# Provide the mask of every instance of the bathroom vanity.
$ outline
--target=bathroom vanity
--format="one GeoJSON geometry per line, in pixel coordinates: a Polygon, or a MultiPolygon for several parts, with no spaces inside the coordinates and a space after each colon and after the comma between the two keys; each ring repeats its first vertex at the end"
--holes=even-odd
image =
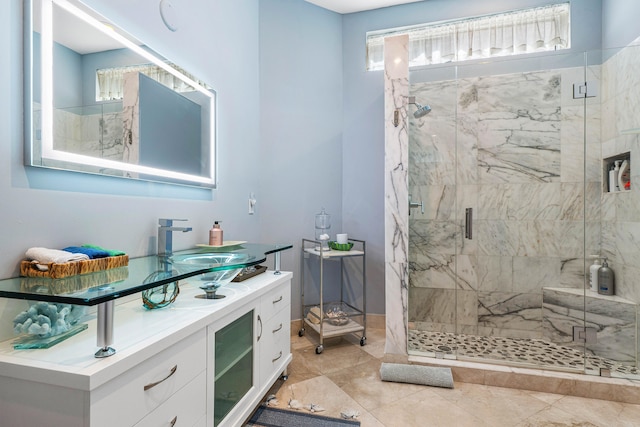
{"type": "MultiPolygon", "coordinates": [[[[219,289],[220,299],[202,299],[201,274],[180,279],[180,295],[172,305],[161,309],[148,310],[144,308],[138,293],[122,299],[113,309],[114,356],[94,358],[98,323],[95,315],[88,315],[87,329],[47,349],[15,350],[11,340],[0,343],[0,425],[7,427],[58,426],[63,427],[84,426],[238,426],[245,420],[290,363],[290,297],[292,272],[268,271],[241,282],[228,284],[219,289]]],[[[8,284],[2,280],[3,289],[6,294],[8,284]]]]}

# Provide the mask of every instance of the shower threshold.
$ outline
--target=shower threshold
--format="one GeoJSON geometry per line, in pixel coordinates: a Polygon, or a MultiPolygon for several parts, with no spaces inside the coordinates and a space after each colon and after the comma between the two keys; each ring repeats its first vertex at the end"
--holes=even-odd
{"type": "Polygon", "coordinates": [[[538,339],[517,339],[501,337],[488,337],[450,333],[409,330],[408,349],[410,355],[463,360],[502,365],[552,370],[608,376],[627,379],[640,380],[640,371],[637,367],[628,365],[593,355],[587,355],[586,362],[583,353],[575,349],[538,339]]]}

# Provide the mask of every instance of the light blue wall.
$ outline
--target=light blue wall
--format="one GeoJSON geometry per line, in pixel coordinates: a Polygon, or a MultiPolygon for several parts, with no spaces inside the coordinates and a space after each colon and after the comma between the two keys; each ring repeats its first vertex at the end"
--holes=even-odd
{"type": "Polygon", "coordinates": [[[260,227],[262,239],[266,242],[283,241],[295,243],[295,251],[288,251],[283,257],[283,267],[294,271],[292,318],[300,318],[299,289],[300,242],[302,238],[314,238],[315,215],[324,207],[332,216],[331,237],[342,231],[342,176],[343,166],[342,143],[343,110],[342,105],[342,19],[340,15],[299,0],[260,0],[260,90],[259,95],[244,99],[242,110],[247,117],[259,116],[261,123],[261,149],[256,152],[247,152],[245,156],[258,156],[264,164],[259,177],[262,183],[258,206],[262,211],[260,227]]]}
{"type": "MultiPolygon", "coordinates": [[[[370,31],[436,21],[456,19],[548,4],[548,0],[498,0],[488,1],[466,0],[431,0],[364,12],[345,15],[343,21],[344,103],[343,156],[343,180],[342,191],[344,228],[355,235],[367,240],[369,252],[369,296],[368,305],[373,313],[384,313],[384,134],[383,71],[367,72],[365,68],[365,33],[370,31]]],[[[600,19],[601,9],[601,0],[572,0],[572,50],[581,52],[590,49],[599,49],[601,45],[600,19]]],[[[517,66],[517,61],[512,61],[513,67],[517,66]]]]}
{"type": "Polygon", "coordinates": [[[202,127],[201,118],[201,106],[180,94],[144,74],[138,74],[139,86],[138,98],[139,102],[139,161],[141,165],[170,170],[190,174],[199,175],[203,174],[201,157],[202,149],[201,131],[202,127]]]}
{"type": "Polygon", "coordinates": [[[62,59],[54,65],[54,75],[63,81],[54,87],[54,103],[57,108],[62,108],[79,106],[82,98],[82,57],[75,52],[63,46],[56,45],[54,48],[54,56],[62,59]]]}
{"type": "Polygon", "coordinates": [[[602,0],[603,4],[602,14],[603,28],[602,45],[603,49],[622,47],[630,43],[640,36],[640,26],[638,22],[638,17],[640,17],[640,2],[636,0],[602,0]]]}

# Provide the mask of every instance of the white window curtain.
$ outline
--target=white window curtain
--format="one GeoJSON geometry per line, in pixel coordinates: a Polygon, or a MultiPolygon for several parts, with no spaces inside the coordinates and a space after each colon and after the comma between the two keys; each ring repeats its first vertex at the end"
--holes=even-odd
{"type": "MultiPolygon", "coordinates": [[[[123,98],[124,78],[124,73],[135,72],[142,73],[177,92],[187,92],[195,90],[194,88],[157,65],[151,64],[101,69],[96,70],[97,87],[96,96],[96,101],[103,101],[120,100],[123,98]]],[[[195,80],[194,78],[181,69],[174,65],[173,67],[179,70],[184,74],[195,80]]],[[[203,82],[197,82],[204,87],[209,87],[203,82]]]]}
{"type": "Polygon", "coordinates": [[[367,34],[367,70],[380,70],[384,68],[384,54],[383,50],[385,37],[405,34],[409,34],[409,63],[410,67],[459,61],[553,50],[566,49],[570,48],[570,9],[569,2],[537,8],[437,24],[428,24],[395,30],[379,31],[367,34]]]}

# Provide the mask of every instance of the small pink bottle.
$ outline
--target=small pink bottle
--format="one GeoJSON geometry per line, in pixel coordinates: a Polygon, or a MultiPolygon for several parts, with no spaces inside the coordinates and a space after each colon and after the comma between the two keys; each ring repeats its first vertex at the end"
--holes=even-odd
{"type": "Polygon", "coordinates": [[[219,221],[215,221],[213,226],[209,231],[209,245],[212,246],[221,246],[223,243],[223,231],[220,226],[219,221]]]}

